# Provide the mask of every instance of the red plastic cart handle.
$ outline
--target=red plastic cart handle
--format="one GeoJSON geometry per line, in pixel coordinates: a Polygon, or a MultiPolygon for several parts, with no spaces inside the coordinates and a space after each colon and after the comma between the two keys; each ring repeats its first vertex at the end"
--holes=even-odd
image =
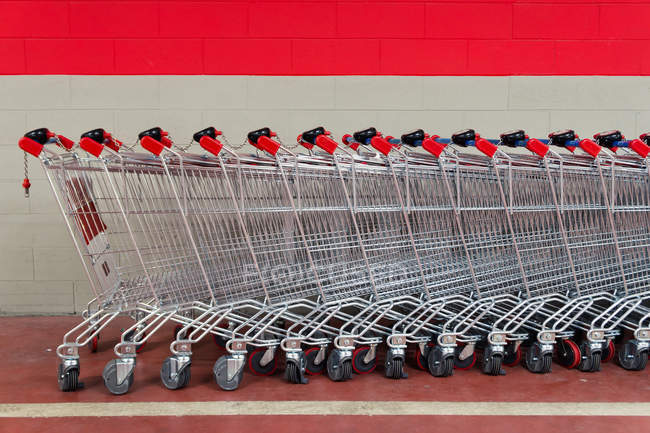
{"type": "Polygon", "coordinates": [[[439,137],[438,135],[434,135],[425,139],[422,144],[423,149],[434,155],[439,158],[442,153],[448,144],[441,143],[436,141],[439,137]]]}
{"type": "Polygon", "coordinates": [[[641,157],[646,158],[650,152],[650,146],[649,146],[639,139],[635,139],[631,141],[630,141],[628,145],[628,147],[641,156],[641,157]]]}
{"type": "Polygon", "coordinates": [[[199,144],[202,148],[216,156],[218,155],[223,147],[223,144],[218,140],[210,137],[205,134],[200,140],[199,144]]]}
{"type": "Polygon", "coordinates": [[[530,151],[536,154],[541,157],[543,157],[547,154],[549,150],[549,146],[548,146],[537,139],[533,138],[528,140],[526,144],[526,148],[530,151]]]}
{"type": "Polygon", "coordinates": [[[379,136],[376,136],[371,139],[371,146],[376,150],[381,153],[385,156],[387,156],[393,148],[393,145],[384,138],[379,136]]]}
{"type": "Polygon", "coordinates": [[[327,135],[318,135],[315,140],[316,145],[329,154],[333,154],[338,146],[338,145],[332,138],[327,135]]]}
{"type": "Polygon", "coordinates": [[[582,139],[579,144],[580,148],[590,155],[594,158],[596,158],[600,152],[601,151],[601,147],[592,140],[588,139],[582,139]]]}

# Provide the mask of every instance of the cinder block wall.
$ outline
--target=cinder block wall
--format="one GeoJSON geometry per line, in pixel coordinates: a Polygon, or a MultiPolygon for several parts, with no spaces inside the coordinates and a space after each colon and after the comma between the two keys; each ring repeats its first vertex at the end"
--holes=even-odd
{"type": "Polygon", "coordinates": [[[570,126],[584,136],[609,128],[618,128],[631,137],[650,129],[650,75],[650,3],[641,1],[569,0],[488,0],[478,1],[420,0],[416,1],[300,0],[138,1],[14,0],[0,2],[0,75],[0,92],[0,314],[79,312],[91,294],[40,167],[31,162],[32,196],[27,200],[22,197],[23,157],[15,142],[26,130],[44,126],[75,138],[85,130],[102,126],[127,142],[133,142],[139,130],[159,124],[169,130],[178,142],[188,142],[192,132],[209,124],[224,129],[233,144],[240,144],[247,129],[270,125],[288,142],[302,130],[322,123],[339,135],[373,124],[392,136],[418,126],[443,136],[461,127],[473,127],[488,137],[510,128],[525,128],[532,137],[570,126]]]}
{"type": "Polygon", "coordinates": [[[25,200],[20,183],[23,177],[23,153],[17,148],[17,140],[27,130],[44,126],[75,139],[86,130],[102,126],[127,143],[133,143],[139,131],[158,124],[168,130],[178,143],[188,143],[194,131],[209,125],[223,129],[233,144],[241,144],[247,130],[269,125],[287,142],[292,142],[302,130],[323,124],[338,136],[372,125],[388,134],[397,135],[407,130],[420,127],[443,136],[463,127],[472,127],[486,136],[495,136],[506,129],[523,128],[532,136],[544,136],[551,130],[570,127],[585,136],[604,129],[618,128],[631,137],[650,130],[650,77],[425,77],[327,76],[298,77],[276,76],[0,76],[0,159],[0,311],[5,314],[26,313],[78,313],[91,296],[77,256],[40,165],[30,156],[31,197],[25,200]]]}

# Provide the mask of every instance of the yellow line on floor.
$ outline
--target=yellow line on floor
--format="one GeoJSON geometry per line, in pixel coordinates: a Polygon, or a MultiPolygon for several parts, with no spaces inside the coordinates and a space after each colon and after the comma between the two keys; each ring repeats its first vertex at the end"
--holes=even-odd
{"type": "Polygon", "coordinates": [[[257,415],[359,415],[363,416],[380,415],[448,415],[461,416],[466,415],[489,416],[650,416],[650,402],[454,402],[377,401],[376,401],[212,401],[208,402],[127,402],[81,403],[5,404],[0,404],[0,417],[36,417],[41,418],[72,417],[171,416],[257,415]]]}

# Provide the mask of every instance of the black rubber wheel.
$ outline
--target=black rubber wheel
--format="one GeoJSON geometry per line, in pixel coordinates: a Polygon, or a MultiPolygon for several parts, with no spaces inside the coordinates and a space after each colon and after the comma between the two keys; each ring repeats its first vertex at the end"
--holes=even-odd
{"type": "Polygon", "coordinates": [[[63,371],[63,365],[59,365],[58,382],[59,387],[61,391],[66,392],[72,392],[77,390],[79,384],[78,380],[79,376],[79,368],[70,368],[66,371],[63,371]]]}
{"type": "Polygon", "coordinates": [[[232,379],[228,380],[227,367],[228,355],[223,355],[216,361],[213,367],[213,375],[216,382],[223,390],[229,391],[236,390],[239,386],[242,380],[244,367],[242,366],[239,371],[232,379]]]}
{"type": "Polygon", "coordinates": [[[581,360],[578,365],[578,369],[583,372],[596,372],[600,370],[601,358],[602,354],[600,350],[590,350],[589,344],[589,340],[585,340],[580,344],[581,360]]]}
{"type": "Polygon", "coordinates": [[[504,352],[504,356],[502,361],[502,365],[509,367],[513,367],[518,365],[521,361],[522,353],[521,344],[517,345],[515,342],[511,342],[506,345],[504,352]]]}
{"type": "Polygon", "coordinates": [[[454,365],[454,355],[444,355],[441,346],[434,346],[429,352],[427,359],[427,365],[430,373],[435,377],[447,377],[453,375],[454,365]]]}
{"type": "Polygon", "coordinates": [[[352,377],[353,368],[352,365],[352,361],[349,359],[344,361],[342,365],[343,375],[343,380],[346,381],[351,379],[352,377]]]}
{"type": "Polygon", "coordinates": [[[565,339],[560,341],[557,346],[556,357],[556,361],[562,366],[568,369],[574,368],[580,363],[581,357],[580,349],[576,343],[569,339],[565,339]]]}
{"type": "Polygon", "coordinates": [[[102,376],[106,387],[112,394],[117,395],[122,395],[128,392],[134,380],[133,372],[121,383],[117,383],[117,360],[113,359],[107,363],[103,371],[102,376]]]}
{"type": "Polygon", "coordinates": [[[324,359],[318,364],[315,363],[317,357],[321,349],[320,347],[311,347],[304,352],[305,360],[305,370],[306,374],[311,375],[320,375],[324,370],[326,366],[326,360],[324,359]]]}
{"type": "Polygon", "coordinates": [[[539,342],[535,342],[530,347],[526,353],[525,360],[527,369],[533,373],[544,374],[551,372],[552,358],[552,352],[543,353],[539,342]]]}
{"type": "Polygon", "coordinates": [[[503,375],[506,373],[502,368],[503,354],[500,352],[494,352],[490,346],[488,346],[483,350],[482,361],[482,371],[486,374],[494,376],[503,375]]]}
{"type": "Polygon", "coordinates": [[[392,378],[398,380],[396,379],[401,379],[404,377],[403,366],[403,359],[399,358],[393,358],[392,363],[392,378]]]}
{"type": "Polygon", "coordinates": [[[341,354],[339,349],[335,349],[331,351],[329,356],[327,360],[327,370],[328,376],[331,380],[336,381],[345,381],[350,379],[352,375],[352,363],[350,358],[343,360],[341,358],[341,354]]]}
{"type": "Polygon", "coordinates": [[[160,373],[161,379],[166,388],[173,390],[180,389],[188,385],[190,380],[191,372],[191,365],[186,365],[173,379],[171,376],[171,365],[173,361],[171,356],[165,359],[162,365],[160,373]]]}
{"type": "Polygon", "coordinates": [[[365,357],[370,350],[370,347],[366,346],[358,347],[353,353],[352,360],[352,366],[354,371],[358,374],[368,374],[375,370],[376,366],[376,356],[366,363],[364,360],[365,357]]]}
{"type": "MultiPolygon", "coordinates": [[[[133,342],[133,338],[136,333],[136,331],[135,330],[131,330],[124,336],[124,340],[129,342],[133,342]]],[[[138,344],[136,344],[136,353],[140,353],[146,345],[146,341],[143,342],[138,344]]],[[[146,335],[147,334],[143,334],[143,339],[146,335]]]]}
{"type": "Polygon", "coordinates": [[[301,383],[299,371],[299,367],[296,362],[291,361],[287,361],[285,368],[285,376],[288,382],[296,384],[300,384],[301,383]]]}
{"type": "Polygon", "coordinates": [[[460,359],[460,355],[465,346],[456,346],[454,353],[454,369],[461,370],[468,370],[472,368],[475,364],[477,359],[475,350],[471,355],[466,358],[462,360],[460,359]]]}
{"type": "Polygon", "coordinates": [[[618,359],[619,363],[624,369],[632,371],[641,371],[645,369],[648,361],[648,351],[646,350],[639,351],[637,348],[637,340],[633,339],[624,343],[620,348],[618,352],[618,359]]]}
{"type": "Polygon", "coordinates": [[[424,371],[428,370],[428,354],[431,349],[435,345],[432,343],[426,343],[424,354],[420,349],[419,345],[416,346],[415,353],[415,357],[416,365],[419,369],[424,371]]]}
{"type": "Polygon", "coordinates": [[[259,376],[270,376],[274,374],[277,368],[277,359],[274,353],[273,359],[263,366],[260,363],[267,349],[265,348],[259,348],[252,351],[249,356],[248,361],[248,365],[250,370],[254,375],[259,376]]]}
{"type": "Polygon", "coordinates": [[[615,354],[615,348],[614,341],[610,339],[607,343],[603,344],[603,347],[601,357],[601,363],[606,363],[610,361],[614,358],[615,354]]]}

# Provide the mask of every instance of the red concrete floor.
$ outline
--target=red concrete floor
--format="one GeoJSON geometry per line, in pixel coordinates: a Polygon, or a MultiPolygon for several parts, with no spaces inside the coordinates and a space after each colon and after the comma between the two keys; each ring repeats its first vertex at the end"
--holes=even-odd
{"type": "MultiPolygon", "coordinates": [[[[192,380],[187,388],[175,391],[166,390],[158,377],[161,363],[169,354],[172,326],[154,335],[138,358],[134,385],[126,396],[113,396],[104,387],[100,374],[106,362],[115,357],[111,349],[119,337],[120,323],[102,332],[98,354],[81,349],[81,378],[86,388],[73,393],[63,393],[58,390],[56,378],[57,358],[54,351],[64,333],[80,320],[76,317],[0,317],[0,347],[4,356],[0,373],[0,405],[13,403],[144,402],[257,401],[361,401],[452,402],[650,402],[650,368],[642,372],[627,372],[613,363],[605,364],[601,372],[593,374],[582,373],[555,365],[552,374],[534,375],[520,366],[508,368],[506,376],[492,377],[481,374],[479,370],[458,371],[450,378],[435,378],[411,365],[408,379],[397,381],[386,379],[379,368],[374,374],[353,377],[349,382],[334,383],[325,376],[311,377],[308,385],[286,384],[281,373],[271,377],[256,377],[246,372],[240,389],[231,393],[220,390],[213,380],[211,370],[214,361],[225,352],[210,340],[195,346],[192,367],[192,380]]],[[[650,431],[650,417],[500,416],[495,412],[494,416],[286,416],[260,415],[250,416],[134,417],[128,418],[129,432],[152,431],[187,431],[191,427],[194,433],[207,431],[235,429],[239,432],[285,431],[336,432],[359,431],[393,431],[406,428],[411,433],[421,431],[453,432],[518,431],[525,427],[528,431],[617,432],[650,431]]],[[[76,417],[72,418],[0,418],[0,432],[33,432],[65,430],[69,432],[95,430],[99,432],[113,430],[118,418],[76,417]]]]}

